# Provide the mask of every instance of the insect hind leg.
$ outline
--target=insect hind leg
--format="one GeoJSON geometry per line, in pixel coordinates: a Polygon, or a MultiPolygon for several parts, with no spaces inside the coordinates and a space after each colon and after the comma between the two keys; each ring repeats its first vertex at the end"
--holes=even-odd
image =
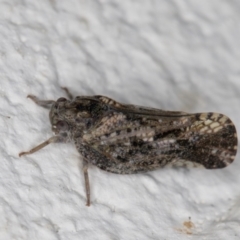
{"type": "Polygon", "coordinates": [[[88,164],[87,160],[84,159],[83,162],[83,167],[84,177],[85,183],[86,197],[87,201],[86,199],[86,206],[90,206],[90,186],[88,172],[88,164]]]}

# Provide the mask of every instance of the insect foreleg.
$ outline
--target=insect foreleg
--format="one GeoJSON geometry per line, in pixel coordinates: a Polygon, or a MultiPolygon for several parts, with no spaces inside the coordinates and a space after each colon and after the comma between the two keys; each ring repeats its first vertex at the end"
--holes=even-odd
{"type": "Polygon", "coordinates": [[[37,146],[26,152],[21,152],[19,153],[19,157],[23,156],[21,155],[26,155],[31,154],[38,151],[39,150],[43,148],[51,143],[60,142],[64,139],[63,138],[59,136],[54,136],[50,138],[37,146]]]}
{"type": "Polygon", "coordinates": [[[37,96],[32,95],[28,95],[27,98],[29,98],[33,101],[38,105],[45,108],[49,109],[51,106],[55,101],[53,100],[41,100],[36,97],[37,96]]]}

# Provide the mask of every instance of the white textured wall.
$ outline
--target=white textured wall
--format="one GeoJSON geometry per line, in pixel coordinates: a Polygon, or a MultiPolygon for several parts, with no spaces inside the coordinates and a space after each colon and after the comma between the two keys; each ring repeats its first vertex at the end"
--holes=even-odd
{"type": "Polygon", "coordinates": [[[126,176],[110,174],[93,167],[89,170],[91,186],[92,207],[86,207],[83,177],[81,170],[81,159],[74,146],[57,144],[49,146],[34,154],[19,158],[18,152],[28,150],[52,135],[47,111],[37,106],[25,96],[34,94],[44,99],[54,99],[65,95],[60,86],[66,86],[76,95],[103,94],[123,102],[149,106],[170,110],[181,110],[191,112],[215,111],[226,114],[233,120],[240,132],[240,23],[240,1],[204,0],[199,1],[183,0],[130,0],[125,1],[101,0],[66,0],[16,1],[0,0],[0,215],[0,239],[74,240],[85,239],[126,239],[130,240],[153,239],[167,240],[194,239],[240,239],[240,157],[238,156],[233,164],[225,169],[212,171],[197,169],[165,169],[143,174],[126,176]]]}

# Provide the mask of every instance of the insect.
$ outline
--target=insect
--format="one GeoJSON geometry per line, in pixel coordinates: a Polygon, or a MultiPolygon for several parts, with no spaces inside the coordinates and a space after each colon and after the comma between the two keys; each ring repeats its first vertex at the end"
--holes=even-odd
{"type": "Polygon", "coordinates": [[[36,97],[32,95],[27,96],[37,104],[43,107],[50,108],[49,116],[54,136],[27,152],[20,152],[19,156],[33,153],[37,151],[51,143],[62,142],[73,142],[83,159],[83,170],[85,182],[86,194],[86,205],[90,206],[90,187],[88,173],[88,165],[93,164],[101,169],[112,173],[123,174],[130,174],[149,171],[167,166],[202,167],[209,169],[223,168],[233,162],[237,152],[237,135],[235,126],[227,116],[217,113],[190,113],[171,111],[167,111],[139,106],[120,103],[110,98],[98,95],[94,96],[77,96],[74,100],[68,89],[63,88],[67,93],[69,100],[62,97],[56,101],[50,100],[40,100],[36,97]]]}

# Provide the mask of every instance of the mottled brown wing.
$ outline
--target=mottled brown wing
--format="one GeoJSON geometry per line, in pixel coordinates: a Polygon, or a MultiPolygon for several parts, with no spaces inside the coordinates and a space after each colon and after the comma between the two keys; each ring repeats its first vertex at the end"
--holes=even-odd
{"type": "Polygon", "coordinates": [[[92,127],[83,137],[84,141],[95,155],[92,163],[102,169],[110,172],[126,174],[141,172],[152,170],[169,165],[172,166],[200,166],[211,169],[220,168],[225,167],[233,161],[236,155],[237,149],[237,136],[235,127],[230,119],[223,114],[213,113],[205,113],[189,114],[182,112],[173,112],[118,103],[111,99],[105,97],[95,96],[101,98],[104,103],[110,105],[109,112],[92,127]]]}

